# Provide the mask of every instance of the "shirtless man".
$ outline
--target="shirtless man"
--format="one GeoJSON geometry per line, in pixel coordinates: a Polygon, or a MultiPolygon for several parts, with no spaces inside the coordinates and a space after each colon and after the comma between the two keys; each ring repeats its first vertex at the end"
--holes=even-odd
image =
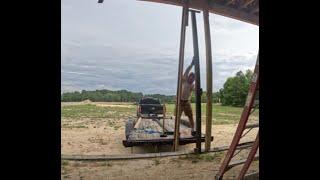
{"type": "Polygon", "coordinates": [[[194,65],[194,59],[189,66],[186,69],[183,75],[182,80],[182,84],[181,103],[180,102],[181,106],[180,118],[183,111],[185,114],[189,119],[190,123],[190,127],[192,131],[192,134],[194,134],[194,123],[192,110],[190,100],[191,94],[193,90],[194,92],[195,87],[194,83],[195,79],[195,75],[192,71],[191,73],[190,71],[194,65]]]}

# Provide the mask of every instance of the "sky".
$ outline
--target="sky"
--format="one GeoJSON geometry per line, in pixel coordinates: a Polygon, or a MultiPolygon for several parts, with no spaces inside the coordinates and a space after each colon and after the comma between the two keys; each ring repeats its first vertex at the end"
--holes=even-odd
{"type": "MultiPolygon", "coordinates": [[[[98,4],[96,0],[62,0],[61,27],[61,57],[62,61],[61,70],[61,92],[102,89],[117,90],[123,89],[148,94],[157,93],[171,95],[176,93],[177,82],[181,19],[182,8],[177,6],[132,0],[105,0],[103,4],[98,4]]],[[[254,68],[256,57],[259,47],[259,27],[233,19],[210,13],[210,27],[212,48],[213,90],[217,91],[221,88],[228,77],[234,76],[236,72],[254,68]]],[[[201,86],[205,91],[206,85],[206,67],[203,16],[201,12],[197,17],[197,22],[199,45],[201,80],[201,86]]],[[[192,61],[193,53],[191,23],[186,30],[185,68],[192,61]]]]}

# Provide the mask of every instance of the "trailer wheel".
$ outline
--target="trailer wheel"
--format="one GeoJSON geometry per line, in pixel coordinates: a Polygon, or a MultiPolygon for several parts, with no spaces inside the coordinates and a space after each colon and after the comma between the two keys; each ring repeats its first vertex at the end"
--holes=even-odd
{"type": "Polygon", "coordinates": [[[132,119],[131,119],[127,120],[127,121],[125,125],[125,134],[127,140],[129,136],[131,131],[132,131],[134,127],[134,123],[132,119]]]}

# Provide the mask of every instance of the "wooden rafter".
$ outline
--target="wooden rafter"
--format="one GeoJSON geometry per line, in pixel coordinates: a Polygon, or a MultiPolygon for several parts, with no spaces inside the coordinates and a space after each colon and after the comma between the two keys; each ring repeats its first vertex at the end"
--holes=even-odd
{"type": "MultiPolygon", "coordinates": [[[[250,14],[247,9],[240,9],[223,4],[223,2],[219,1],[211,1],[207,2],[207,0],[201,0],[193,1],[189,0],[189,7],[193,9],[202,10],[207,7],[211,13],[217,14],[235,19],[249,23],[256,25],[259,25],[259,16],[254,14],[250,14]]],[[[178,0],[139,0],[142,1],[156,2],[161,3],[175,5],[179,6],[183,6],[183,2],[178,0]]],[[[260,0],[255,0],[258,1],[260,0]]]]}
{"type": "Polygon", "coordinates": [[[209,11],[213,13],[228,17],[242,21],[257,25],[259,25],[259,17],[245,12],[246,11],[239,10],[231,7],[225,6],[222,5],[214,1],[210,1],[209,6],[209,11]]]}
{"type": "Polygon", "coordinates": [[[250,6],[249,5],[254,3],[256,0],[249,0],[245,1],[242,1],[242,3],[239,8],[241,9],[246,8],[248,7],[246,6],[250,6]]]}
{"type": "Polygon", "coordinates": [[[230,0],[226,2],[225,5],[227,5],[227,6],[231,4],[233,4],[238,0],[230,0]]]}
{"type": "Polygon", "coordinates": [[[251,11],[250,9],[250,14],[253,14],[259,12],[259,6],[254,7],[251,11]]]}

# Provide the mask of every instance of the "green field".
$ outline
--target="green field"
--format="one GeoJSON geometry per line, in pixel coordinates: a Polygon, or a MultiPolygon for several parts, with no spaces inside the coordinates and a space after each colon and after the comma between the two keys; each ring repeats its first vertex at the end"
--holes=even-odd
{"type": "MultiPolygon", "coordinates": [[[[124,106],[114,106],[106,107],[100,106],[93,104],[81,104],[79,105],[66,105],[61,107],[61,113],[62,119],[69,119],[88,118],[92,119],[115,118],[115,119],[124,118],[135,117],[137,106],[132,104],[127,104],[124,106]]],[[[213,108],[213,124],[232,124],[238,122],[242,112],[242,108],[237,107],[223,106],[214,103],[213,108]]],[[[172,116],[174,111],[175,105],[173,104],[167,104],[166,106],[167,112],[167,116],[172,116]]],[[[205,120],[206,112],[206,105],[204,102],[201,107],[202,111],[202,122],[206,121],[205,120]]],[[[259,110],[257,110],[250,116],[250,120],[257,120],[259,115],[259,110]]],[[[195,104],[192,104],[193,111],[195,116],[195,104]]]]}
{"type": "Polygon", "coordinates": [[[94,119],[109,118],[121,118],[129,116],[134,116],[135,114],[136,106],[134,105],[128,105],[128,107],[101,107],[94,104],[85,104],[81,105],[69,105],[61,107],[61,114],[62,118],[90,118],[94,119]]]}

